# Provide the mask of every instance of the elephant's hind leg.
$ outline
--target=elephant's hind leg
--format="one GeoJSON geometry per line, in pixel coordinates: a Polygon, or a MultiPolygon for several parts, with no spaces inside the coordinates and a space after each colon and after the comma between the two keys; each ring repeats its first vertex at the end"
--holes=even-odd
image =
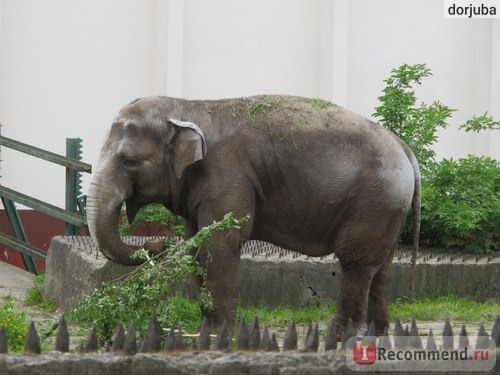
{"type": "Polygon", "coordinates": [[[362,335],[367,327],[367,322],[374,318],[375,310],[380,318],[379,322],[384,323],[387,319],[387,308],[385,304],[385,280],[384,276],[387,272],[382,270],[390,266],[394,244],[394,236],[386,236],[388,223],[381,220],[377,223],[361,224],[354,229],[347,226],[347,230],[338,237],[338,243],[343,245],[336,248],[335,254],[337,255],[343,271],[342,285],[336,318],[337,324],[341,330],[347,326],[349,317],[362,335]],[[377,301],[373,308],[370,307],[372,297],[377,296],[377,301]],[[383,285],[380,291],[376,286],[371,296],[372,285],[383,285]],[[370,233],[363,228],[370,228],[374,231],[370,233]],[[380,305],[383,310],[379,312],[380,305]]]}
{"type": "Polygon", "coordinates": [[[368,300],[367,324],[374,322],[377,335],[382,335],[385,328],[389,326],[388,317],[388,313],[386,293],[387,289],[387,283],[389,272],[392,262],[396,246],[395,244],[384,263],[374,275],[370,288],[368,300]]]}
{"type": "Polygon", "coordinates": [[[342,264],[343,273],[342,286],[335,320],[340,332],[344,332],[347,326],[349,318],[352,320],[354,326],[359,333],[366,329],[366,324],[368,297],[371,282],[376,270],[374,267],[361,267],[357,264],[350,265],[342,264]]]}

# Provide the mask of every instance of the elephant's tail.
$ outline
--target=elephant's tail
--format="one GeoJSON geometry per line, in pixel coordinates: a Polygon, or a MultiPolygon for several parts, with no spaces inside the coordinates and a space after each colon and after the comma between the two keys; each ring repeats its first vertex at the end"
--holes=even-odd
{"type": "Polygon", "coordinates": [[[420,230],[421,212],[421,178],[419,165],[417,159],[411,151],[408,156],[412,166],[413,167],[415,183],[412,203],[413,219],[413,227],[412,250],[411,264],[410,283],[410,293],[412,299],[414,297],[415,289],[416,263],[418,254],[420,230]]]}

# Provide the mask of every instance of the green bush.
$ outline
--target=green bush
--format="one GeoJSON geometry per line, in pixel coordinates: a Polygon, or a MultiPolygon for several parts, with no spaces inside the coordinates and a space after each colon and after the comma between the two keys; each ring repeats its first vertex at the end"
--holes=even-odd
{"type": "Polygon", "coordinates": [[[23,350],[25,337],[28,328],[26,314],[23,312],[16,312],[14,309],[14,301],[10,299],[6,299],[0,309],[0,328],[5,328],[7,336],[9,351],[15,352],[19,352],[23,350]]]}
{"type": "Polygon", "coordinates": [[[426,243],[450,246],[460,246],[471,252],[484,253],[500,250],[499,236],[500,224],[500,166],[498,161],[487,157],[470,156],[456,161],[446,159],[438,163],[432,163],[427,171],[422,187],[423,198],[422,205],[422,229],[421,236],[426,243]]]}
{"type": "MultiPolygon", "coordinates": [[[[417,99],[412,85],[421,84],[422,78],[432,75],[430,70],[423,64],[409,65],[405,64],[400,67],[392,70],[389,78],[383,81],[387,84],[379,98],[381,105],[376,108],[373,116],[379,118],[380,123],[392,131],[407,143],[415,154],[420,164],[422,175],[422,200],[421,243],[432,245],[459,247],[471,252],[484,253],[500,250],[499,193],[500,167],[498,161],[485,157],[469,156],[457,161],[449,160],[435,161],[435,154],[431,146],[437,141],[437,128],[447,126],[446,120],[456,111],[436,101],[429,105],[423,103],[419,106],[415,105],[417,99]]],[[[500,123],[486,113],[465,122],[460,128],[469,131],[494,130],[500,127],[500,123]]],[[[410,218],[401,236],[404,241],[410,241],[412,237],[410,218]]]]}

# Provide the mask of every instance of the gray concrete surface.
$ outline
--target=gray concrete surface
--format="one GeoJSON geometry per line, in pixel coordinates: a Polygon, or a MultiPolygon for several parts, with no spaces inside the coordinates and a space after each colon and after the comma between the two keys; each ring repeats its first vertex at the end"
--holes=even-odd
{"type": "MultiPolygon", "coordinates": [[[[352,374],[359,373],[349,369],[346,363],[345,356],[341,351],[323,353],[308,353],[286,352],[281,353],[241,352],[228,353],[218,352],[191,352],[166,355],[162,354],[139,354],[132,357],[108,354],[85,354],[57,353],[38,355],[0,355],[0,373],[4,375],[22,375],[26,374],[35,375],[64,375],[68,374],[79,375],[118,375],[127,374],[144,375],[157,374],[188,375],[196,374],[233,375],[247,374],[251,375],[264,374],[303,375],[352,374]]],[[[500,370],[500,350],[496,350],[496,366],[489,371],[475,371],[473,366],[469,366],[472,370],[463,369],[459,374],[498,374],[500,370]]],[[[436,365],[432,361],[424,364],[419,364],[421,371],[404,371],[408,375],[427,373],[436,369],[436,365]]],[[[457,374],[456,370],[445,370],[431,373],[440,375],[457,374]]],[[[391,374],[398,370],[399,365],[396,363],[390,368],[394,371],[375,372],[379,374],[391,374]]]]}
{"type": "Polygon", "coordinates": [[[27,290],[34,286],[34,275],[15,266],[13,266],[4,262],[0,262],[0,298],[7,296],[11,296],[19,300],[23,300],[27,290]]]}
{"type": "MultiPolygon", "coordinates": [[[[260,305],[297,307],[314,304],[323,299],[336,300],[339,294],[342,273],[338,261],[333,255],[320,258],[308,257],[282,249],[270,244],[259,242],[249,242],[242,249],[240,301],[243,306],[256,306],[260,305]]],[[[123,267],[108,261],[99,254],[89,237],[68,237],[60,236],[53,239],[49,251],[44,289],[47,297],[56,299],[59,306],[66,307],[71,306],[105,281],[114,279],[131,271],[132,267],[123,267]]],[[[466,256],[460,253],[428,249],[421,251],[417,264],[416,285],[416,296],[438,291],[450,291],[459,296],[472,298],[481,301],[500,298],[500,259],[482,256],[466,256]]],[[[388,285],[388,297],[390,301],[409,294],[409,280],[410,260],[409,251],[403,249],[397,253],[392,267],[388,285]]],[[[194,293],[194,286],[188,282],[178,287],[189,295],[194,293]]],[[[124,240],[130,243],[139,244],[143,242],[143,238],[129,237],[124,240]]]]}

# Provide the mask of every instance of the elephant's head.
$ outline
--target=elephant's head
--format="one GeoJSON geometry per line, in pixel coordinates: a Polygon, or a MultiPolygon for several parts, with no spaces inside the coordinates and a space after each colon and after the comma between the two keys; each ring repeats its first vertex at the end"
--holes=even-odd
{"type": "Polygon", "coordinates": [[[124,107],[115,118],[107,139],[102,149],[96,170],[89,190],[87,212],[89,229],[92,236],[105,256],[112,261],[125,265],[137,264],[141,262],[130,257],[134,249],[121,241],[118,232],[118,221],[123,203],[125,203],[128,221],[132,222],[139,209],[148,203],[161,203],[170,208],[175,204],[171,186],[176,186],[186,168],[204,157],[206,149],[203,133],[195,124],[175,118],[176,109],[175,104],[159,98],[143,98],[135,101],[124,107]]]}

